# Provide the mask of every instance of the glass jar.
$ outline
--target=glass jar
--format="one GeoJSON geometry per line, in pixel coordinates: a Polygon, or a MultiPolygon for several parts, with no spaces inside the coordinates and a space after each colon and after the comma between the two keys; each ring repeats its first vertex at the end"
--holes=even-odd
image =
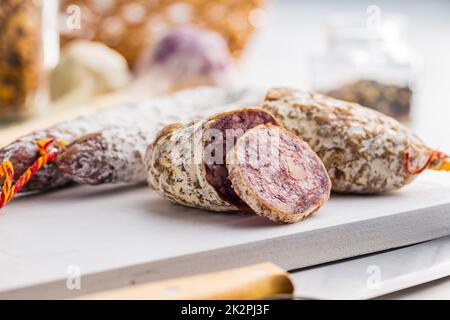
{"type": "Polygon", "coordinates": [[[355,102],[375,109],[406,123],[410,122],[411,108],[416,89],[416,79],[421,64],[419,56],[410,48],[407,42],[407,18],[401,15],[395,15],[381,16],[379,21],[372,25],[368,24],[366,15],[350,14],[336,14],[329,17],[327,32],[327,49],[321,54],[312,57],[311,70],[311,76],[313,89],[339,99],[355,102]]]}
{"type": "Polygon", "coordinates": [[[57,14],[58,2],[42,0],[1,0],[0,5],[0,122],[6,122],[19,120],[29,117],[47,105],[48,99],[47,81],[49,70],[55,66],[58,60],[59,50],[57,20],[57,14]]]}

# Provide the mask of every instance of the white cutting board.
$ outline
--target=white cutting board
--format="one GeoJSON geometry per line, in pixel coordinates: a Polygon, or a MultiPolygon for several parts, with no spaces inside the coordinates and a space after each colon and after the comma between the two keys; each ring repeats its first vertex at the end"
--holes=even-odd
{"type": "Polygon", "coordinates": [[[377,196],[334,196],[317,214],[301,223],[290,225],[277,225],[264,218],[246,214],[219,214],[178,206],[160,198],[158,194],[144,186],[76,187],[50,193],[16,199],[0,212],[0,298],[60,298],[142,282],[224,269],[265,261],[271,261],[289,270],[423,241],[450,234],[450,174],[430,172],[423,175],[410,185],[394,193],[377,196]],[[67,290],[66,279],[68,275],[76,276],[81,271],[81,290],[67,290]]]}

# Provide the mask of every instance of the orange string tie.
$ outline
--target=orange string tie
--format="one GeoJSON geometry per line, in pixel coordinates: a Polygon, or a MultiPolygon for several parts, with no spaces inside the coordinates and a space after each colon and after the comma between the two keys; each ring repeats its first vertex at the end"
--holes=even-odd
{"type": "Polygon", "coordinates": [[[416,175],[422,173],[424,170],[429,169],[440,171],[450,171],[450,159],[447,155],[440,151],[435,150],[431,151],[425,164],[421,167],[417,169],[413,169],[412,164],[411,155],[408,149],[405,153],[405,161],[406,171],[411,175],[416,175]]]}
{"type": "Polygon", "coordinates": [[[0,166],[0,178],[5,177],[0,196],[0,209],[4,207],[22,188],[26,183],[28,183],[38,170],[40,170],[43,166],[51,161],[55,158],[57,154],[56,150],[49,153],[48,149],[53,143],[56,139],[46,139],[38,142],[39,157],[35,161],[18,179],[13,186],[14,176],[14,168],[12,164],[9,160],[5,160],[0,166]]]}

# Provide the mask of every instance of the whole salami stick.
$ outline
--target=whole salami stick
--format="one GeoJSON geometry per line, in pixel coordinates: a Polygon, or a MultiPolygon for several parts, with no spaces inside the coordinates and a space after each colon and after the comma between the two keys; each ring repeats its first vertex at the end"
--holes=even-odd
{"type": "MultiPolygon", "coordinates": [[[[79,164],[84,160],[94,165],[111,164],[111,168],[116,166],[115,160],[123,161],[126,156],[123,152],[118,159],[117,154],[107,152],[108,148],[94,148],[96,152],[90,156],[99,155],[102,151],[105,162],[92,160],[84,148],[95,136],[100,147],[106,145],[118,148],[126,153],[130,151],[130,144],[137,136],[144,143],[149,139],[153,138],[155,133],[163,124],[188,119],[213,109],[230,108],[231,104],[248,103],[254,104],[262,101],[263,93],[259,90],[254,90],[246,88],[220,88],[204,87],[192,90],[186,90],[169,96],[152,99],[147,102],[137,105],[129,105],[114,107],[58,124],[49,128],[35,131],[18,139],[0,150],[0,161],[9,160],[14,167],[16,180],[35,161],[38,155],[37,142],[44,139],[54,139],[70,146],[65,148],[62,144],[56,146],[56,152],[58,156],[64,151],[64,155],[79,164]],[[113,134],[114,130],[121,131],[117,145],[113,134]],[[76,144],[80,142],[80,149],[76,144]]],[[[63,169],[63,174],[57,169],[58,157],[54,161],[35,173],[35,175],[21,191],[43,191],[64,185],[73,181],[95,184],[106,182],[135,180],[136,176],[125,179],[126,171],[123,176],[106,178],[102,176],[94,177],[87,177],[85,172],[73,166],[68,166],[68,162],[61,158],[60,162],[63,169]]],[[[90,172],[99,172],[100,167],[89,167],[90,172]]],[[[144,181],[146,176],[141,176],[138,181],[144,181]]]]}
{"type": "Polygon", "coordinates": [[[271,113],[288,129],[307,142],[323,161],[331,179],[333,191],[353,193],[377,193],[395,190],[409,183],[420,173],[425,169],[450,170],[450,158],[441,152],[433,150],[425,145],[415,134],[395,120],[374,110],[356,104],[334,99],[321,94],[307,93],[288,88],[274,88],[267,93],[263,109],[271,113]]]}
{"type": "Polygon", "coordinates": [[[175,124],[165,127],[158,135],[155,141],[148,149],[145,160],[149,176],[149,185],[156,189],[166,198],[179,204],[212,211],[234,211],[238,210],[252,212],[278,222],[291,223],[302,220],[310,215],[329,199],[331,182],[321,161],[305,142],[282,128],[272,115],[260,109],[239,109],[213,116],[202,121],[195,121],[185,125],[175,124]]]}

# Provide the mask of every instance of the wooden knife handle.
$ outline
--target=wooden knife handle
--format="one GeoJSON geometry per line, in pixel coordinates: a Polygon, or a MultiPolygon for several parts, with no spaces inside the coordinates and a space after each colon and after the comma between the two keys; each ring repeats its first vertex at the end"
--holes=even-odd
{"type": "Polygon", "coordinates": [[[147,299],[163,300],[168,299],[178,300],[185,299],[260,299],[272,296],[278,294],[292,294],[293,290],[293,285],[287,272],[272,263],[264,263],[240,268],[223,271],[155,282],[82,296],[76,299],[92,299],[99,300],[122,299],[134,299],[138,300],[147,299]]]}

